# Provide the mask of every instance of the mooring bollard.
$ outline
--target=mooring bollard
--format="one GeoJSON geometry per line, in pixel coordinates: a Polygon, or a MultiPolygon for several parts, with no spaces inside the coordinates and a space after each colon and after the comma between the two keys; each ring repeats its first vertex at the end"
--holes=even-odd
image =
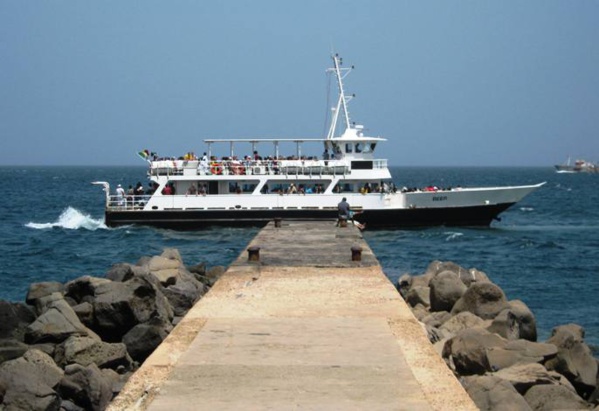
{"type": "Polygon", "coordinates": [[[339,222],[339,226],[342,227],[347,227],[347,220],[345,219],[340,219],[339,222]]]}
{"type": "Polygon", "coordinates": [[[361,257],[362,249],[360,246],[353,246],[351,247],[352,255],[352,261],[361,261],[361,257]]]}
{"type": "Polygon", "coordinates": [[[282,223],[282,218],[278,217],[276,218],[274,218],[274,224],[275,228],[280,228],[282,223]]]}
{"type": "Polygon", "coordinates": [[[248,253],[248,261],[260,261],[259,250],[260,252],[260,247],[256,246],[252,246],[247,249],[248,253]]]}

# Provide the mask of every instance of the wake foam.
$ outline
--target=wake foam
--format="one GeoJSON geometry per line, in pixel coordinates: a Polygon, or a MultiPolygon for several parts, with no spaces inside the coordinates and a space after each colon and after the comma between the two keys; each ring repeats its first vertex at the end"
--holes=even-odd
{"type": "Polygon", "coordinates": [[[456,240],[463,236],[463,233],[459,232],[445,232],[444,235],[447,235],[445,241],[451,241],[456,240]]]}
{"type": "Polygon", "coordinates": [[[72,207],[68,207],[61,214],[56,222],[52,223],[38,223],[30,222],[25,225],[26,227],[36,229],[41,229],[60,228],[77,230],[81,228],[93,231],[100,229],[106,229],[108,228],[104,223],[103,219],[94,219],[89,215],[84,214],[72,207]]]}

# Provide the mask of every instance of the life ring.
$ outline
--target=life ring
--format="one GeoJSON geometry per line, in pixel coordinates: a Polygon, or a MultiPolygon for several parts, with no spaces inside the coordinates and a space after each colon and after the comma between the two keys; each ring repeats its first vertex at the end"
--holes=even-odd
{"type": "Polygon", "coordinates": [[[211,174],[217,175],[221,175],[222,173],[222,168],[216,163],[212,163],[210,169],[211,174]]]}

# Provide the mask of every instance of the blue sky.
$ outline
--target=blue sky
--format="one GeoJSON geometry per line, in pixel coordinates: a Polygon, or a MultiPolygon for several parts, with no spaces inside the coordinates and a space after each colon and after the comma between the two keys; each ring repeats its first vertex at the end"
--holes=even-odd
{"type": "Polygon", "coordinates": [[[315,1],[103,1],[99,2],[3,0],[0,4],[0,165],[142,165],[135,153],[145,147],[162,155],[180,156],[189,151],[204,152],[203,138],[322,138],[327,108],[327,78],[331,49],[341,54],[346,64],[357,68],[346,80],[346,90],[357,95],[350,105],[351,119],[366,126],[367,134],[387,138],[378,155],[389,159],[391,165],[427,166],[444,165],[550,166],[571,156],[599,161],[599,2],[595,1],[315,1]]]}

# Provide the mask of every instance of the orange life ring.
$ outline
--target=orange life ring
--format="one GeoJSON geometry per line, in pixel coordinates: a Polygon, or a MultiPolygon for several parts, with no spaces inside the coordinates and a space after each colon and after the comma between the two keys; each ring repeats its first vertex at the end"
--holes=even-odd
{"type": "Polygon", "coordinates": [[[222,173],[222,168],[216,163],[212,163],[210,169],[211,174],[217,175],[221,175],[222,173]]]}

